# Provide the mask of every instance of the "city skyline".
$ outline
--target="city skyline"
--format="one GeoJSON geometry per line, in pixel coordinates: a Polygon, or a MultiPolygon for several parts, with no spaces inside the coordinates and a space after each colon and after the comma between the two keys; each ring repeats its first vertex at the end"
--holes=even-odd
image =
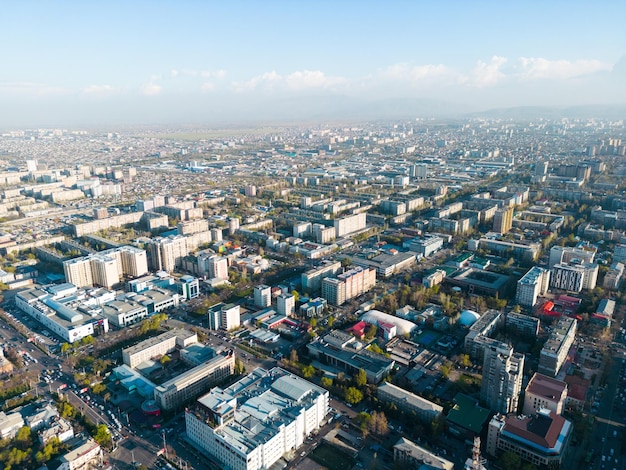
{"type": "Polygon", "coordinates": [[[284,2],[225,4],[192,1],[179,4],[140,1],[131,3],[113,2],[106,5],[65,2],[61,7],[41,2],[6,5],[2,26],[4,73],[0,83],[0,106],[7,110],[0,126],[170,124],[356,117],[372,118],[393,115],[452,115],[507,107],[536,106],[626,105],[626,92],[622,84],[626,78],[625,31],[602,26],[608,17],[619,17],[626,12],[626,5],[607,1],[586,5],[560,1],[547,4],[534,1],[504,5],[491,2],[386,2],[292,3],[284,2]]]}

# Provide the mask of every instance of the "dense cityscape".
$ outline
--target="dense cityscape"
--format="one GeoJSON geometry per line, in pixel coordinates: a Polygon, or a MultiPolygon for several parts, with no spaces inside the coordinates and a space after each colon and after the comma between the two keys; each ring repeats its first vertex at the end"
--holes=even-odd
{"type": "Polygon", "coordinates": [[[626,360],[626,127],[623,120],[568,118],[515,119],[470,117],[453,119],[404,119],[219,129],[196,127],[94,130],[55,128],[5,130],[0,136],[0,316],[1,370],[0,461],[5,469],[310,469],[620,469],[625,468],[626,360]]]}

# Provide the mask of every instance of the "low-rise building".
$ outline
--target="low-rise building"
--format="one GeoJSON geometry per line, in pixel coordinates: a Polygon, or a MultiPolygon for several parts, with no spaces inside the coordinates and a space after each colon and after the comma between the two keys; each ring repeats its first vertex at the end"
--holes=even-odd
{"type": "Polygon", "coordinates": [[[391,359],[379,354],[374,353],[366,349],[364,344],[359,341],[353,336],[338,330],[334,330],[322,337],[318,337],[313,341],[307,344],[307,348],[311,357],[318,359],[334,367],[345,371],[350,375],[356,374],[360,369],[364,369],[366,373],[368,382],[373,383],[378,383],[389,374],[393,367],[395,362],[391,359]]]}
{"type": "Polygon", "coordinates": [[[393,447],[393,452],[394,464],[399,468],[409,468],[435,470],[454,470],[454,463],[447,460],[405,438],[401,437],[399,441],[393,447]]]}
{"type": "Polygon", "coordinates": [[[60,463],[61,463],[57,470],[82,470],[97,466],[103,462],[103,453],[101,448],[93,439],[87,439],[85,442],[66,453],[59,458],[60,463]]]}
{"type": "Polygon", "coordinates": [[[377,397],[381,402],[393,404],[397,407],[397,409],[409,414],[414,414],[417,419],[426,423],[429,423],[441,416],[443,411],[442,407],[426,399],[412,393],[387,381],[378,387],[377,397]]]}
{"type": "Polygon", "coordinates": [[[20,413],[15,412],[6,414],[4,411],[0,411],[0,438],[5,439],[11,439],[16,436],[19,429],[23,427],[25,423],[20,413]]]}

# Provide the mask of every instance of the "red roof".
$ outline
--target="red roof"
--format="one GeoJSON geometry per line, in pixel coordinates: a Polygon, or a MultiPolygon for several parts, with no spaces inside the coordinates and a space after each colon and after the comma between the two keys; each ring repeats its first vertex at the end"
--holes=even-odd
{"type": "Polygon", "coordinates": [[[539,414],[529,417],[520,417],[513,414],[507,416],[503,430],[511,433],[545,448],[550,449],[556,446],[558,438],[566,420],[552,411],[550,411],[549,417],[539,414]]]}

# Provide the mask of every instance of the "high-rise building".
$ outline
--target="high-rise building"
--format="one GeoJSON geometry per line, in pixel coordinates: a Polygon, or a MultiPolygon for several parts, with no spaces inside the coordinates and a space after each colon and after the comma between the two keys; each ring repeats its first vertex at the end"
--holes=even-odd
{"type": "Polygon", "coordinates": [[[288,316],[293,316],[295,313],[295,298],[293,294],[281,293],[277,298],[277,306],[278,314],[288,316]]]}
{"type": "Polygon", "coordinates": [[[208,269],[209,277],[211,278],[228,279],[228,261],[226,258],[215,255],[208,258],[208,269]]]}
{"type": "Polygon", "coordinates": [[[346,236],[364,229],[366,228],[366,213],[360,213],[340,218],[334,219],[334,227],[336,231],[336,237],[338,238],[346,236]]]}
{"type": "Polygon", "coordinates": [[[337,275],[342,269],[340,261],[327,261],[320,266],[307,271],[301,275],[302,291],[311,295],[320,290],[322,280],[327,277],[331,277],[337,275]]]}
{"type": "Polygon", "coordinates": [[[86,257],[82,257],[65,261],[63,264],[65,277],[67,282],[71,283],[80,288],[83,287],[89,287],[93,286],[93,279],[90,259],[86,257]]]}
{"type": "Polygon", "coordinates": [[[153,270],[157,271],[161,270],[169,272],[173,272],[182,263],[182,259],[189,254],[186,237],[179,235],[171,236],[165,238],[159,237],[152,239],[148,245],[150,257],[150,264],[153,270]]]}
{"type": "Polygon", "coordinates": [[[548,339],[541,350],[539,359],[538,372],[548,376],[555,377],[560,371],[568,356],[571,347],[575,340],[577,328],[577,320],[567,317],[561,317],[554,327],[548,339]]]}
{"type": "Polygon", "coordinates": [[[120,281],[120,276],[115,259],[105,256],[95,256],[90,258],[90,261],[93,279],[93,284],[110,289],[120,281]]]}
{"type": "Polygon", "coordinates": [[[484,350],[483,371],[481,390],[481,398],[492,411],[499,413],[517,412],[519,397],[521,391],[524,361],[524,354],[515,353],[512,347],[502,343],[498,345],[492,344],[484,350]]]}
{"type": "Polygon", "coordinates": [[[208,318],[208,325],[209,329],[218,330],[225,330],[227,331],[239,328],[240,324],[240,305],[219,303],[210,307],[207,312],[208,318]]]}
{"type": "Polygon", "coordinates": [[[538,295],[545,295],[548,291],[550,279],[550,271],[546,269],[534,266],[517,282],[516,303],[522,306],[529,307],[533,307],[537,302],[538,295]]]}
{"type": "Polygon", "coordinates": [[[271,287],[264,285],[257,285],[254,289],[254,302],[255,306],[259,307],[264,308],[271,306],[271,287]]]}
{"type": "Polygon", "coordinates": [[[493,224],[493,231],[499,233],[504,234],[509,232],[512,227],[513,215],[513,207],[505,207],[497,210],[494,215],[493,224]]]}
{"type": "Polygon", "coordinates": [[[349,300],[369,291],[374,287],[376,280],[376,269],[372,268],[367,268],[357,267],[337,276],[337,278],[326,278],[322,280],[322,297],[327,299],[328,303],[332,305],[339,306],[349,300]]]}

